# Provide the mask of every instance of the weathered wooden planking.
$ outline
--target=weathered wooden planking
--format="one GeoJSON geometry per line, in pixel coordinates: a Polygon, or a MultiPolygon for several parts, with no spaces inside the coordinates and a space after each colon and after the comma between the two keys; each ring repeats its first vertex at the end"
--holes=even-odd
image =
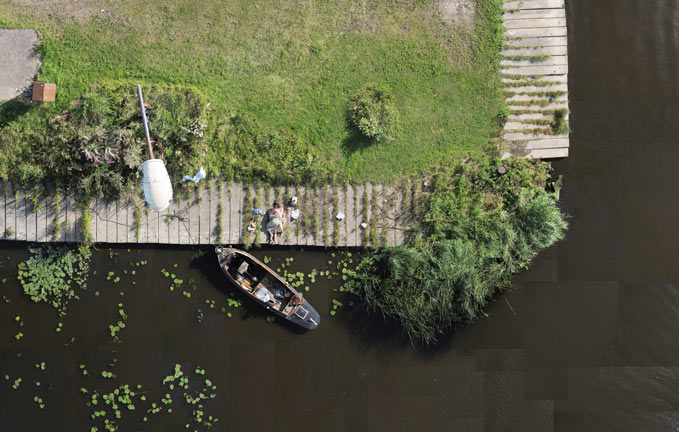
{"type": "Polygon", "coordinates": [[[568,109],[568,100],[558,100],[553,103],[545,106],[529,105],[531,106],[521,105],[513,105],[509,104],[508,108],[511,110],[523,112],[537,111],[544,112],[553,111],[559,109],[568,109]]]}
{"type": "Polygon", "coordinates": [[[521,10],[530,9],[538,9],[561,8],[565,8],[565,0],[512,0],[510,1],[505,1],[503,4],[503,9],[508,10],[513,10],[517,9],[521,10]]]}
{"type": "Polygon", "coordinates": [[[392,231],[392,245],[398,245],[403,244],[404,240],[403,231],[405,227],[405,222],[404,214],[407,210],[405,207],[405,193],[411,193],[409,189],[399,188],[395,190],[394,209],[392,231]]]}
{"type": "Polygon", "coordinates": [[[544,18],[522,19],[513,19],[513,17],[508,19],[506,17],[503,25],[507,30],[524,29],[554,28],[559,27],[566,27],[566,18],[544,18]]]}
{"type": "Polygon", "coordinates": [[[176,203],[173,200],[168,207],[161,211],[154,211],[147,207],[147,238],[149,243],[157,243],[161,244],[178,243],[179,229],[175,221],[173,225],[169,216],[174,213],[177,209],[176,203]]]}
{"type": "Polygon", "coordinates": [[[503,50],[502,53],[503,56],[545,56],[543,55],[552,56],[564,56],[568,55],[568,47],[564,45],[560,45],[556,46],[532,47],[525,47],[511,48],[503,50]]]}
{"type": "Polygon", "coordinates": [[[340,212],[344,214],[344,219],[339,221],[337,225],[339,229],[339,241],[338,246],[346,246],[348,242],[347,239],[347,216],[346,193],[346,187],[341,187],[334,188],[337,195],[337,201],[338,205],[332,218],[336,218],[337,214],[340,212]]]}
{"type": "Polygon", "coordinates": [[[373,246],[379,246],[383,237],[383,233],[387,227],[385,227],[386,220],[384,218],[385,215],[383,211],[384,206],[383,191],[383,185],[373,185],[372,192],[374,196],[374,205],[372,205],[372,210],[371,221],[375,226],[375,230],[376,238],[373,239],[373,246]]]}
{"type": "Polygon", "coordinates": [[[528,19],[551,18],[566,18],[566,13],[565,8],[557,8],[555,9],[527,9],[515,11],[507,12],[503,14],[503,19],[506,21],[511,20],[528,19]]]}
{"type": "Polygon", "coordinates": [[[242,228],[241,217],[243,197],[242,196],[243,193],[242,184],[232,181],[223,184],[224,205],[223,214],[223,220],[225,224],[223,242],[232,245],[239,244],[242,240],[242,228]]]}
{"type": "Polygon", "coordinates": [[[528,59],[517,60],[507,59],[502,59],[501,64],[504,69],[508,66],[512,67],[531,66],[547,66],[564,65],[568,65],[568,57],[564,55],[560,56],[551,56],[544,60],[540,61],[536,61],[528,59]]]}
{"type": "Polygon", "coordinates": [[[386,227],[386,238],[388,246],[394,246],[394,232],[395,222],[397,215],[396,213],[397,209],[397,202],[400,206],[400,199],[397,195],[396,189],[390,185],[383,188],[383,217],[386,227]]]}
{"type": "MultiPolygon", "coordinates": [[[[266,244],[268,241],[268,235],[266,229],[266,218],[261,215],[253,215],[257,224],[258,229],[256,231],[257,236],[259,244],[266,244]]],[[[267,204],[268,197],[267,194],[267,190],[263,187],[256,187],[256,202],[255,206],[265,211],[269,208],[269,204],[267,204]]],[[[253,211],[250,207],[249,211],[253,211]]]]}
{"type": "Polygon", "coordinates": [[[88,203],[88,207],[90,215],[90,220],[89,233],[91,241],[96,241],[97,226],[99,222],[96,214],[97,204],[96,199],[91,199],[88,203]]]}
{"type": "Polygon", "coordinates": [[[117,201],[113,201],[106,204],[106,212],[107,230],[106,243],[115,243],[117,239],[117,232],[118,226],[116,217],[117,209],[117,201]]]}
{"type": "Polygon", "coordinates": [[[530,85],[519,87],[508,87],[504,89],[504,91],[516,94],[526,93],[545,92],[568,92],[568,85],[565,83],[560,83],[556,82],[550,85],[544,86],[530,86],[530,85]]]}
{"type": "Polygon", "coordinates": [[[346,228],[346,240],[345,245],[351,247],[356,246],[357,242],[357,233],[356,228],[358,224],[356,215],[357,211],[355,205],[355,189],[353,185],[348,184],[345,188],[346,228]]]}
{"type": "Polygon", "coordinates": [[[366,191],[367,185],[358,185],[355,190],[356,196],[357,215],[356,220],[356,246],[364,245],[364,230],[360,227],[361,223],[368,223],[368,208],[364,209],[363,202],[363,195],[369,193],[366,191]]]}
{"type": "MultiPolygon", "coordinates": [[[[288,218],[289,224],[288,230],[290,231],[290,245],[299,245],[299,235],[300,229],[298,220],[293,220],[290,218],[288,218]]],[[[287,194],[290,198],[295,197],[299,200],[297,187],[293,185],[287,187],[287,194]]],[[[290,206],[291,212],[295,207],[290,206]]],[[[290,204],[289,202],[285,204],[290,204]]]]}
{"type": "Polygon", "coordinates": [[[537,138],[533,136],[532,139],[528,139],[527,141],[515,144],[520,148],[528,150],[554,148],[569,147],[569,138],[537,138]]]}
{"type": "Polygon", "coordinates": [[[357,185],[354,189],[355,214],[356,214],[354,227],[353,227],[355,236],[354,245],[357,246],[361,246],[363,243],[363,230],[364,229],[360,228],[361,223],[366,222],[363,207],[363,202],[362,198],[365,190],[365,185],[357,185]]]}
{"type": "MultiPolygon", "coordinates": [[[[531,133],[527,133],[514,132],[510,133],[505,133],[503,138],[507,141],[535,140],[541,136],[531,133]]],[[[561,135],[550,135],[549,138],[545,137],[548,141],[557,140],[568,140],[568,134],[561,135]]]]}
{"type": "Polygon", "coordinates": [[[568,74],[556,75],[532,76],[515,75],[511,75],[503,74],[502,81],[506,85],[509,83],[518,83],[522,85],[546,85],[563,84],[567,84],[568,80],[568,74]]]}
{"type": "Polygon", "coordinates": [[[507,118],[508,122],[521,122],[527,120],[539,120],[537,119],[545,120],[549,120],[549,121],[553,120],[553,113],[545,114],[547,113],[536,112],[538,113],[518,114],[512,114],[507,118]]]}
{"type": "Polygon", "coordinates": [[[231,226],[231,220],[232,216],[231,211],[230,202],[232,194],[232,183],[223,182],[220,180],[216,185],[218,193],[218,200],[214,200],[211,202],[216,202],[221,205],[221,214],[215,216],[219,218],[222,228],[221,236],[217,236],[216,243],[218,244],[229,243],[231,236],[230,232],[231,226]],[[220,188],[222,192],[219,192],[220,188]]]}
{"type": "Polygon", "coordinates": [[[530,123],[514,122],[510,121],[505,124],[504,130],[507,131],[528,130],[532,130],[538,128],[542,128],[549,127],[549,125],[539,125],[530,123]]]}
{"type": "MultiPolygon", "coordinates": [[[[53,241],[53,237],[50,230],[52,223],[50,217],[54,214],[53,203],[53,194],[48,190],[43,189],[39,200],[40,210],[38,213],[37,228],[38,229],[37,236],[37,242],[46,242],[53,241]]],[[[4,219],[4,207],[0,212],[0,219],[4,219]]],[[[4,195],[0,192],[0,200],[4,200],[4,195]]]]}
{"type": "Polygon", "coordinates": [[[27,231],[26,223],[27,209],[26,202],[25,193],[22,188],[17,188],[15,195],[16,195],[16,240],[23,241],[27,240],[27,236],[26,229],[27,231]]]}
{"type": "Polygon", "coordinates": [[[181,220],[185,215],[184,215],[182,203],[172,203],[167,210],[167,214],[163,213],[159,214],[159,227],[166,227],[168,234],[168,238],[167,242],[171,244],[181,244],[182,232],[186,235],[184,224],[181,220]]]}
{"type": "Polygon", "coordinates": [[[210,206],[208,214],[210,219],[209,244],[221,244],[221,238],[218,238],[218,228],[219,224],[218,217],[218,206],[222,199],[219,185],[214,179],[209,182],[210,206]]]}
{"type": "Polygon", "coordinates": [[[128,202],[120,200],[116,202],[116,212],[115,216],[116,220],[116,227],[117,231],[116,236],[116,243],[128,243],[127,235],[129,230],[128,227],[128,202]]]}
{"type": "Polygon", "coordinates": [[[297,198],[297,210],[299,211],[299,215],[298,219],[294,221],[295,229],[297,237],[297,245],[306,245],[305,226],[305,221],[306,217],[305,212],[305,196],[306,190],[304,186],[295,185],[291,190],[294,190],[294,194],[297,198]]]}
{"type": "Polygon", "coordinates": [[[134,208],[138,209],[140,217],[140,224],[138,236],[137,236],[135,231],[135,237],[133,241],[139,243],[148,243],[148,229],[149,231],[148,213],[147,208],[138,201],[134,203],[134,208]]]}
{"type": "Polygon", "coordinates": [[[214,224],[211,212],[211,196],[209,183],[205,183],[200,191],[199,229],[199,238],[198,240],[199,244],[211,244],[211,231],[214,224]]]}
{"type": "Polygon", "coordinates": [[[179,234],[179,244],[187,245],[192,243],[191,232],[190,226],[191,226],[191,216],[190,210],[191,204],[191,200],[189,196],[185,195],[178,207],[179,208],[175,215],[172,219],[172,221],[177,221],[179,234]]]}
{"type": "Polygon", "coordinates": [[[232,182],[230,186],[231,193],[229,203],[230,201],[230,211],[229,234],[228,243],[234,245],[243,244],[243,212],[242,214],[244,199],[244,193],[243,184],[239,182],[232,182]]]}
{"type": "Polygon", "coordinates": [[[6,220],[5,225],[5,230],[3,233],[3,238],[10,240],[16,240],[16,194],[14,186],[10,183],[6,184],[5,199],[5,216],[6,220]]]}
{"type": "Polygon", "coordinates": [[[567,37],[567,27],[563,26],[561,27],[539,28],[526,28],[510,29],[505,32],[506,37],[511,38],[537,38],[560,37],[567,37]]]}
{"type": "Polygon", "coordinates": [[[3,182],[0,182],[0,239],[3,239],[5,234],[7,225],[6,224],[6,197],[7,183],[3,182]]]}
{"type": "MultiPolygon", "coordinates": [[[[136,207],[134,201],[128,201],[127,204],[127,235],[126,235],[128,243],[137,243],[137,229],[135,226],[136,221],[135,220],[135,211],[136,207]]],[[[141,212],[140,214],[140,222],[141,220],[141,212]]]]}
{"type": "Polygon", "coordinates": [[[536,149],[529,152],[528,157],[536,159],[538,158],[543,159],[548,159],[568,157],[569,153],[569,150],[566,146],[561,148],[543,149],[536,149]]]}
{"type": "Polygon", "coordinates": [[[37,200],[36,193],[35,189],[30,189],[26,194],[26,240],[30,242],[35,242],[37,239],[37,212],[40,208],[34,205],[34,200],[37,205],[37,200]]]}
{"type": "Polygon", "coordinates": [[[73,233],[75,242],[82,242],[82,217],[83,209],[76,196],[72,196],[73,201],[72,202],[73,206],[69,213],[72,214],[74,220],[73,224],[74,228],[74,232],[73,233]]]}
{"type": "Polygon", "coordinates": [[[313,244],[316,246],[324,246],[325,244],[324,237],[325,239],[325,232],[324,228],[327,224],[324,215],[325,206],[327,205],[324,196],[325,194],[323,188],[315,187],[312,189],[313,193],[313,210],[316,223],[316,233],[313,244]]]}
{"type": "Polygon", "coordinates": [[[539,106],[545,103],[552,103],[567,102],[568,94],[561,94],[555,97],[544,96],[539,94],[532,94],[515,94],[508,98],[506,100],[507,105],[514,105],[518,102],[528,102],[533,101],[535,106],[539,106]]]}
{"type": "Polygon", "coordinates": [[[562,46],[567,46],[567,36],[557,36],[549,37],[545,34],[544,36],[534,37],[510,37],[505,42],[509,49],[513,49],[525,47],[539,47],[562,46]]]}
{"type": "Polygon", "coordinates": [[[506,74],[527,75],[562,75],[568,73],[568,65],[548,65],[544,66],[540,65],[531,65],[533,66],[510,67],[503,69],[502,72],[506,74]]]}
{"type": "Polygon", "coordinates": [[[197,244],[200,239],[199,233],[200,215],[200,199],[198,189],[193,189],[191,198],[189,201],[188,213],[189,215],[189,244],[197,244]]]}

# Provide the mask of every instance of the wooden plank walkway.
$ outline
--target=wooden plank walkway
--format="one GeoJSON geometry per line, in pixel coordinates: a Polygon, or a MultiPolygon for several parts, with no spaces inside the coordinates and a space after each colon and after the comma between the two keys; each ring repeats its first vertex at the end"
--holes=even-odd
{"type": "Polygon", "coordinates": [[[545,159],[567,157],[569,149],[568,122],[568,60],[565,0],[505,0],[503,6],[504,10],[505,46],[501,63],[503,88],[510,115],[504,127],[503,137],[506,147],[503,157],[515,156],[545,159]],[[560,126],[559,117],[564,118],[560,126]]]}
{"type": "MultiPolygon", "coordinates": [[[[253,205],[267,211],[274,201],[288,202],[291,196],[297,196],[300,215],[297,221],[287,220],[279,244],[293,246],[344,247],[394,245],[403,244],[411,227],[413,209],[410,190],[402,185],[352,185],[309,187],[300,186],[274,187],[249,185],[236,182],[221,182],[213,180],[183,194],[163,212],[151,211],[138,202],[121,200],[107,203],[101,198],[92,199],[89,205],[91,220],[89,231],[95,243],[126,244],[136,243],[197,245],[220,244],[243,245],[246,239],[244,233],[248,234],[252,244],[265,244],[268,240],[265,228],[266,218],[254,214],[257,227],[255,233],[246,233],[253,205]],[[360,227],[363,221],[369,225],[365,230],[360,227]],[[342,221],[336,218],[339,212],[344,214],[342,221]]],[[[0,183],[0,239],[33,242],[81,242],[83,207],[76,196],[33,188],[22,189],[11,184],[0,183]]]]}

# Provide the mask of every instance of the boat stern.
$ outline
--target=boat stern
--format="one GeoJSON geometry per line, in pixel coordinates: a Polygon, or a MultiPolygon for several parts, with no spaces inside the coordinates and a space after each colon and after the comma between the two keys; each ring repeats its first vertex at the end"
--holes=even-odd
{"type": "Polygon", "coordinates": [[[288,319],[293,322],[302,327],[308,330],[312,330],[319,326],[321,320],[320,315],[305,299],[302,304],[297,307],[294,312],[290,315],[288,319]]]}

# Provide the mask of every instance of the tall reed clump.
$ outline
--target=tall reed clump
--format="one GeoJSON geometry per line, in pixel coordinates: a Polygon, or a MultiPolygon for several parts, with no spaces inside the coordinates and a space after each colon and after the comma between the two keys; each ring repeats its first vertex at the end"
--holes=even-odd
{"type": "Polygon", "coordinates": [[[361,296],[369,307],[399,321],[410,338],[429,344],[436,341],[437,337],[457,324],[470,322],[483,314],[483,309],[491,299],[510,284],[512,275],[526,267],[539,252],[563,238],[567,224],[552,194],[546,192],[549,176],[549,166],[541,162],[519,159],[501,161],[495,157],[465,161],[453,167],[438,169],[432,176],[419,234],[406,245],[393,248],[383,248],[363,258],[345,289],[361,296]],[[503,175],[499,174],[497,168],[501,163],[508,171],[503,175]]]}

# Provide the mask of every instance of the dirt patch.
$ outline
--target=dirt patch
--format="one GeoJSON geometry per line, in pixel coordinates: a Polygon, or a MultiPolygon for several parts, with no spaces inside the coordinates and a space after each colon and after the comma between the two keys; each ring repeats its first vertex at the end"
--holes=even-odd
{"type": "Polygon", "coordinates": [[[438,7],[442,18],[446,21],[457,25],[461,25],[468,28],[471,28],[476,14],[476,4],[474,0],[440,0],[438,3],[438,7]]]}
{"type": "Polygon", "coordinates": [[[41,66],[41,62],[39,57],[35,51],[35,48],[39,42],[37,34],[34,30],[26,29],[14,29],[12,30],[0,29],[0,59],[4,60],[0,63],[0,101],[13,99],[21,95],[29,88],[41,66]]]}
{"type": "Polygon", "coordinates": [[[115,11],[116,2],[104,0],[12,0],[13,3],[23,6],[30,7],[33,12],[41,13],[46,16],[54,15],[64,19],[70,19],[78,22],[83,23],[94,17],[115,22],[127,21],[126,17],[115,11]]]}

